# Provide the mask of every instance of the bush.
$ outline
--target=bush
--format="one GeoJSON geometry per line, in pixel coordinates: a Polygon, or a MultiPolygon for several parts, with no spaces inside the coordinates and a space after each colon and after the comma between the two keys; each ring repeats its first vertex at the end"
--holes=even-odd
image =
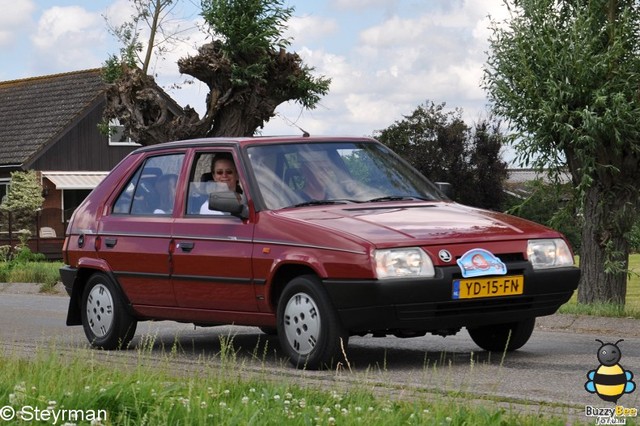
{"type": "Polygon", "coordinates": [[[22,283],[40,283],[42,291],[50,291],[58,282],[60,278],[59,274],[60,262],[29,262],[25,263],[13,265],[8,271],[5,282],[22,283]]]}
{"type": "Polygon", "coordinates": [[[637,221],[634,225],[631,231],[627,234],[627,238],[630,246],[631,253],[640,253],[640,221],[637,221]]]}
{"type": "Polygon", "coordinates": [[[9,276],[11,268],[9,263],[7,262],[1,262],[0,265],[0,282],[9,282],[9,276]]]}
{"type": "Polygon", "coordinates": [[[12,262],[23,264],[30,262],[38,262],[45,261],[46,257],[41,253],[34,253],[26,246],[18,246],[16,250],[13,255],[12,262]]]}
{"type": "Polygon", "coordinates": [[[40,253],[33,253],[21,238],[21,244],[16,247],[12,254],[9,246],[0,246],[0,282],[25,283],[37,283],[41,284],[41,291],[49,291],[56,285],[59,280],[59,269],[61,266],[61,262],[46,262],[46,257],[40,253]]]}

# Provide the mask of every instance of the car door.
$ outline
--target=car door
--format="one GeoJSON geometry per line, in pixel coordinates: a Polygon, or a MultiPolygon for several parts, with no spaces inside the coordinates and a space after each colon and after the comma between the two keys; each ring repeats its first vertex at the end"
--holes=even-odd
{"type": "MultiPolygon", "coordinates": [[[[252,312],[257,311],[257,305],[251,266],[252,248],[253,222],[226,214],[217,213],[201,214],[202,203],[207,203],[208,197],[207,189],[212,185],[208,183],[212,160],[222,151],[208,150],[194,153],[190,169],[189,188],[184,208],[184,213],[175,219],[173,230],[172,263],[172,280],[178,306],[185,308],[225,311],[239,311],[252,312]]],[[[237,158],[232,155],[240,181],[240,187],[247,188],[242,183],[242,171],[237,158]]],[[[248,193],[242,196],[247,199],[248,193]]]]}
{"type": "Polygon", "coordinates": [[[135,305],[166,306],[175,306],[176,302],[169,275],[169,248],[173,224],[172,209],[175,202],[175,193],[170,186],[176,184],[184,158],[183,152],[148,157],[138,168],[117,196],[109,213],[102,217],[98,232],[97,255],[107,262],[130,302],[135,305]]]}

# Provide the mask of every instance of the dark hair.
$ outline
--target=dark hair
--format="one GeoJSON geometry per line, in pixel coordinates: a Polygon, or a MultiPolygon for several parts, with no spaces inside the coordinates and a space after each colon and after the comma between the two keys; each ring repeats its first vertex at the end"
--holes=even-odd
{"type": "Polygon", "coordinates": [[[228,152],[221,152],[215,154],[212,159],[211,166],[212,170],[217,161],[222,160],[226,160],[231,161],[234,165],[235,167],[235,163],[232,154],[228,152]]]}

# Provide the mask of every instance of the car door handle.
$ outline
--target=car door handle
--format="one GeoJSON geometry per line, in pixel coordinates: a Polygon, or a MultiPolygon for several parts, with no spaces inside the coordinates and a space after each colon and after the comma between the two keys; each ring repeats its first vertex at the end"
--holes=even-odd
{"type": "Polygon", "coordinates": [[[105,238],[105,244],[107,247],[112,248],[117,244],[117,238],[105,238]]]}
{"type": "Polygon", "coordinates": [[[178,243],[178,247],[184,252],[189,252],[193,249],[195,244],[192,242],[180,242],[182,243],[178,243]]]}

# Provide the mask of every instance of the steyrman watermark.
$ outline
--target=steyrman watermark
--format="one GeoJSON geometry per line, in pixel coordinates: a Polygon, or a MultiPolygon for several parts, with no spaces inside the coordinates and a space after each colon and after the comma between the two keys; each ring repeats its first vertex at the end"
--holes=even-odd
{"type": "Polygon", "coordinates": [[[107,411],[100,409],[96,410],[92,409],[56,409],[49,408],[43,409],[27,405],[21,407],[17,409],[10,405],[6,405],[0,408],[0,421],[9,422],[15,420],[19,420],[29,422],[44,422],[56,425],[71,422],[90,422],[95,424],[99,424],[107,421],[107,411]]]}

